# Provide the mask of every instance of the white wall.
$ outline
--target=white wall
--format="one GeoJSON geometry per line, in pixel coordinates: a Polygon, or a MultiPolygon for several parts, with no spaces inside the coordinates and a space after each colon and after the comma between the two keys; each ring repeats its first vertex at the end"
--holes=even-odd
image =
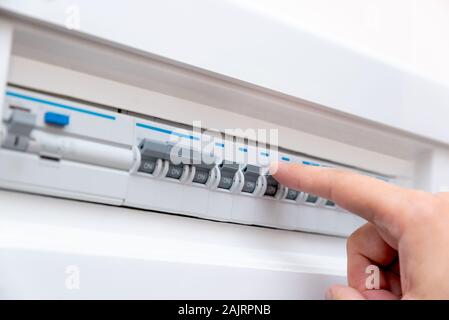
{"type": "Polygon", "coordinates": [[[365,53],[437,81],[449,86],[449,0],[373,0],[369,1],[351,0],[228,0],[260,13],[324,36],[352,47],[365,53]]]}

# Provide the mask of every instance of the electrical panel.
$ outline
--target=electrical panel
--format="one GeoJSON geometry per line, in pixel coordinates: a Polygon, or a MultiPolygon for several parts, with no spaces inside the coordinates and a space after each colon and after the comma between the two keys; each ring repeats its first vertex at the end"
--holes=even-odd
{"type": "Polygon", "coordinates": [[[388,178],[308,156],[297,150],[291,151],[217,132],[212,133],[172,122],[167,120],[129,112],[74,99],[44,93],[11,85],[7,89],[4,100],[2,125],[5,131],[0,151],[0,186],[22,191],[165,212],[221,221],[341,236],[347,236],[365,221],[338,207],[332,201],[291,189],[279,184],[268,172],[269,163],[273,160],[315,166],[341,167],[386,180],[388,178]]]}
{"type": "Polygon", "coordinates": [[[447,108],[449,91],[440,84],[322,37],[228,1],[165,1],[137,1],[125,10],[120,2],[108,1],[108,14],[104,15],[104,4],[98,1],[43,1],[41,6],[30,0],[15,1],[1,0],[0,5],[0,208],[2,273],[0,298],[36,298],[98,299],[110,298],[239,299],[320,299],[330,285],[347,283],[346,237],[366,221],[325,199],[281,186],[268,171],[270,161],[339,168],[380,179],[404,187],[433,192],[449,191],[447,108]],[[79,267],[81,271],[81,290],[68,290],[66,278],[79,267]],[[245,130],[275,130],[279,139],[249,134],[245,130]],[[173,20],[183,27],[182,32],[173,27],[173,20]],[[117,17],[124,21],[117,30],[117,17]],[[209,23],[204,29],[205,12],[209,23]]]}

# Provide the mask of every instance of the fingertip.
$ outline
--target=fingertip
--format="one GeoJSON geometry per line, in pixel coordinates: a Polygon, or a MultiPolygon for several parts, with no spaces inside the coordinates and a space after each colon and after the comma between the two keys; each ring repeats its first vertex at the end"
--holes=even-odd
{"type": "Polygon", "coordinates": [[[302,169],[300,164],[293,164],[278,162],[271,162],[270,165],[270,174],[281,184],[293,189],[297,190],[299,182],[299,176],[302,171],[299,171],[302,169]]]}
{"type": "Polygon", "coordinates": [[[283,163],[279,161],[273,161],[270,163],[269,170],[270,175],[272,175],[276,178],[282,178],[290,173],[291,173],[292,165],[287,163],[283,163]]]}
{"type": "Polygon", "coordinates": [[[279,167],[280,163],[277,161],[272,161],[271,163],[270,161],[269,170],[269,174],[274,176],[278,173],[279,169],[279,167]]]}

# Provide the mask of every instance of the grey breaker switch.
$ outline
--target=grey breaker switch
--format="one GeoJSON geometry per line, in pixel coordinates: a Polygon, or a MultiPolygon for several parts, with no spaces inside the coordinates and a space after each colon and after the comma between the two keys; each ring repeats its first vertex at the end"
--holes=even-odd
{"type": "Polygon", "coordinates": [[[177,147],[171,144],[147,139],[143,139],[139,146],[139,149],[143,159],[153,158],[154,159],[161,159],[170,161],[172,160],[171,156],[175,156],[177,161],[181,164],[191,164],[196,159],[200,159],[200,153],[194,150],[180,147],[174,155],[172,149],[177,147]]]}
{"type": "Polygon", "coordinates": [[[144,139],[141,143],[140,142],[139,149],[143,160],[144,159],[157,159],[170,160],[170,156],[171,150],[173,147],[173,145],[166,143],[144,139]]]}
{"type": "Polygon", "coordinates": [[[312,194],[308,194],[305,201],[306,203],[315,204],[317,203],[319,199],[318,196],[312,194]]]}
{"type": "Polygon", "coordinates": [[[175,179],[180,179],[182,175],[184,166],[181,164],[176,165],[171,163],[170,162],[166,176],[167,177],[175,179]]]}
{"type": "Polygon", "coordinates": [[[194,165],[195,167],[195,173],[192,182],[202,184],[206,184],[207,180],[208,180],[210,171],[216,165],[214,164],[210,164],[203,163],[194,165]]]}
{"type": "Polygon", "coordinates": [[[279,187],[279,183],[270,175],[268,175],[267,178],[267,187],[265,192],[265,196],[275,197],[279,187]]]}
{"type": "Polygon", "coordinates": [[[3,144],[4,147],[7,148],[21,151],[25,151],[28,147],[29,140],[31,132],[35,126],[37,116],[27,111],[19,110],[13,110],[10,118],[6,121],[7,129],[7,135],[3,144]]]}
{"type": "Polygon", "coordinates": [[[165,159],[169,160],[170,156],[170,153],[172,146],[168,144],[164,144],[160,142],[147,140],[145,139],[140,143],[139,148],[141,155],[141,163],[138,171],[151,174],[155,171],[156,165],[158,159],[165,159]]]}
{"type": "Polygon", "coordinates": [[[153,158],[145,158],[147,159],[142,158],[140,166],[138,170],[138,171],[146,173],[151,174],[153,173],[156,167],[156,165],[157,159],[153,158]]]}
{"type": "Polygon", "coordinates": [[[141,153],[141,163],[139,171],[152,174],[154,172],[156,165],[158,159],[166,160],[170,162],[166,177],[178,179],[182,176],[184,165],[190,164],[196,166],[196,171],[193,180],[193,182],[205,184],[209,176],[209,172],[214,166],[214,164],[206,164],[201,161],[201,156],[199,152],[191,149],[180,147],[173,155],[173,148],[178,148],[172,144],[151,140],[145,139],[139,144],[139,149],[141,153]],[[172,156],[176,157],[177,164],[172,163],[171,158],[172,156]],[[196,164],[195,161],[201,162],[196,164]]]}
{"type": "Polygon", "coordinates": [[[256,187],[257,181],[260,175],[260,168],[257,166],[251,165],[247,165],[243,173],[244,175],[244,185],[241,192],[252,193],[255,191],[256,187]]]}
{"type": "Polygon", "coordinates": [[[239,169],[239,164],[235,163],[227,163],[225,162],[220,166],[221,178],[218,185],[218,188],[225,189],[229,190],[231,188],[235,174],[239,169]]]}

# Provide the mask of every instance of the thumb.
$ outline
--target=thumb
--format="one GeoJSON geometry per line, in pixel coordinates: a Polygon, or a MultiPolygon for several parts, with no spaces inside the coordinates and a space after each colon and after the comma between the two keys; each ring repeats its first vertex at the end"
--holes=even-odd
{"type": "Polygon", "coordinates": [[[365,298],[360,292],[355,289],[351,287],[340,285],[335,285],[331,287],[326,291],[325,298],[328,300],[365,300],[365,298]]]}

